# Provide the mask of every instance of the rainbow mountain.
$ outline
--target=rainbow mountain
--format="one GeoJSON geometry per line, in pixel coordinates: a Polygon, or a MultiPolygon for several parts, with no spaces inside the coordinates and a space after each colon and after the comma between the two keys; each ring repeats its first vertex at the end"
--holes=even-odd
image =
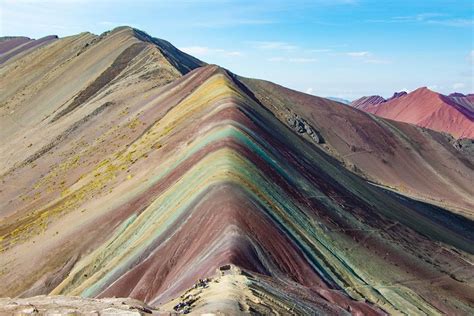
{"type": "Polygon", "coordinates": [[[0,41],[8,58],[0,67],[1,176],[0,209],[0,298],[0,311],[17,311],[36,302],[34,312],[74,305],[71,301],[80,299],[83,308],[103,304],[110,309],[130,304],[130,313],[316,314],[346,315],[405,314],[415,315],[474,313],[473,269],[474,239],[474,145],[469,141],[405,123],[386,120],[330,100],[304,94],[261,80],[244,78],[218,66],[209,65],[176,49],[169,43],[132,28],[120,27],[99,36],[87,33],[53,40],[15,54],[7,40],[0,41]]]}

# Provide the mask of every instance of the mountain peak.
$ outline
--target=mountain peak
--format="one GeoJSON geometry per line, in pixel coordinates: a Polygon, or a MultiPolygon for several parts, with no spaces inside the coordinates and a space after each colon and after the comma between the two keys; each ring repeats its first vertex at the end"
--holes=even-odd
{"type": "Polygon", "coordinates": [[[110,30],[105,31],[101,34],[99,35],[103,37],[111,34],[115,34],[121,32],[129,33],[131,36],[135,36],[135,31],[136,29],[130,26],[125,25],[121,26],[118,26],[110,30]]]}
{"type": "Polygon", "coordinates": [[[180,50],[174,46],[169,42],[165,40],[157,38],[151,36],[145,32],[131,27],[123,27],[124,30],[128,31],[133,32],[134,36],[140,40],[146,42],[150,43],[154,45],[159,48],[162,53],[170,62],[177,69],[183,74],[185,74],[190,71],[198,67],[206,65],[206,63],[180,50]]]}
{"type": "Polygon", "coordinates": [[[456,92],[449,94],[448,97],[453,97],[457,98],[462,97],[468,97],[462,93],[456,92]]]}
{"type": "Polygon", "coordinates": [[[420,87],[411,92],[412,93],[421,93],[419,92],[428,93],[438,93],[425,86],[421,86],[423,87],[420,87]]]}
{"type": "Polygon", "coordinates": [[[401,91],[399,92],[394,92],[394,94],[389,99],[385,100],[388,101],[402,97],[408,94],[406,91],[401,91]]]}
{"type": "Polygon", "coordinates": [[[119,26],[111,30],[104,32],[99,36],[102,38],[113,36],[120,33],[133,38],[144,43],[152,45],[157,48],[173,67],[177,69],[181,74],[185,74],[196,68],[206,65],[206,63],[180,50],[167,41],[165,40],[153,37],[145,32],[136,28],[129,26],[119,26]]]}
{"type": "Polygon", "coordinates": [[[368,107],[369,107],[380,104],[386,101],[382,96],[377,95],[374,95],[370,96],[365,96],[353,101],[350,105],[356,108],[361,109],[368,107]]]}

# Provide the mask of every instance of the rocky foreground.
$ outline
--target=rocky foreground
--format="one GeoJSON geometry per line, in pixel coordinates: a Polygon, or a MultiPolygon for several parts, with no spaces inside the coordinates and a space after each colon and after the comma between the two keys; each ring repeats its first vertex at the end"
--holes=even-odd
{"type": "Polygon", "coordinates": [[[275,314],[295,314],[299,315],[310,314],[317,308],[317,296],[295,283],[283,291],[275,291],[275,287],[267,277],[254,275],[244,271],[232,265],[224,265],[210,278],[200,279],[180,296],[162,305],[153,307],[135,299],[125,298],[106,298],[98,299],[59,295],[44,295],[27,298],[0,298],[0,315],[139,315],[160,315],[183,314],[212,315],[234,315],[244,313],[264,315],[275,314]],[[304,304],[296,304],[295,300],[304,301],[304,304]]]}
{"type": "Polygon", "coordinates": [[[97,299],[68,296],[47,296],[44,295],[20,299],[0,298],[0,315],[153,315],[158,315],[159,313],[140,301],[128,298],[121,298],[97,299]]]}

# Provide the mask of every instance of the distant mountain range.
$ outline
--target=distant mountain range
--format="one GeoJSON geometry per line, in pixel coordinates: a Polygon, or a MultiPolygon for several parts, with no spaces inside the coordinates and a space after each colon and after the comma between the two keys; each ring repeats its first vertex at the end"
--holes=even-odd
{"type": "Polygon", "coordinates": [[[433,91],[425,87],[422,87],[410,93],[403,92],[395,93],[391,98],[387,99],[377,95],[364,97],[351,102],[351,106],[366,112],[372,113],[378,116],[398,121],[409,123],[439,131],[449,133],[458,138],[474,138],[474,94],[465,95],[460,93],[454,93],[447,96],[433,91]]]}
{"type": "Polygon", "coordinates": [[[352,104],[350,103],[352,102],[346,99],[335,97],[326,97],[327,99],[335,101],[341,103],[348,105],[352,104]]]}

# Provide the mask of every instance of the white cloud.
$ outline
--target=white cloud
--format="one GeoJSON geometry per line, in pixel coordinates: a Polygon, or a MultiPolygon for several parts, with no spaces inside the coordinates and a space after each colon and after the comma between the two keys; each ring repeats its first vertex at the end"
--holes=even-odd
{"type": "Polygon", "coordinates": [[[388,60],[378,59],[367,59],[363,61],[366,63],[373,64],[389,64],[392,62],[388,60]]]}
{"type": "Polygon", "coordinates": [[[27,5],[34,4],[48,5],[61,4],[71,4],[80,3],[78,4],[85,3],[90,3],[95,1],[93,0],[66,0],[68,1],[62,0],[3,0],[2,2],[6,4],[29,4],[27,5]]]}
{"type": "Polygon", "coordinates": [[[427,24],[447,26],[454,27],[466,27],[474,25],[474,20],[465,18],[451,17],[445,14],[439,13],[421,13],[416,15],[404,16],[398,16],[385,19],[376,19],[366,20],[366,22],[379,23],[422,23],[427,24]]]}
{"type": "Polygon", "coordinates": [[[266,50],[284,50],[288,51],[295,50],[299,47],[297,46],[289,43],[276,41],[254,41],[256,42],[252,42],[256,48],[266,50]]]}
{"type": "Polygon", "coordinates": [[[309,87],[311,88],[307,88],[305,92],[308,94],[312,94],[313,92],[313,88],[309,87]]]}
{"type": "Polygon", "coordinates": [[[421,13],[419,14],[407,16],[401,16],[393,17],[392,20],[397,21],[429,21],[434,18],[438,18],[444,16],[445,16],[445,14],[437,13],[421,13]]]}
{"type": "Polygon", "coordinates": [[[425,22],[431,24],[435,24],[445,26],[460,27],[464,27],[473,26],[474,24],[474,20],[472,19],[460,19],[455,19],[435,20],[430,20],[425,22]]]}
{"type": "Polygon", "coordinates": [[[373,53],[366,51],[357,51],[353,52],[347,52],[342,54],[361,61],[362,62],[370,64],[389,64],[392,62],[389,60],[377,58],[375,57],[373,53]]]}
{"type": "Polygon", "coordinates": [[[267,59],[267,61],[274,62],[280,62],[299,63],[310,63],[315,62],[318,60],[315,58],[297,57],[286,58],[284,57],[271,57],[267,59]]]}
{"type": "Polygon", "coordinates": [[[273,62],[278,62],[283,61],[286,59],[282,57],[271,57],[267,59],[268,61],[273,62]]]}
{"type": "Polygon", "coordinates": [[[210,49],[209,47],[199,46],[190,46],[188,47],[181,47],[180,50],[192,55],[207,55],[210,53],[210,49]]]}
{"type": "Polygon", "coordinates": [[[301,58],[289,58],[288,61],[294,63],[310,63],[315,62],[318,60],[314,58],[305,58],[299,57],[301,58]]]}
{"type": "Polygon", "coordinates": [[[462,89],[467,86],[465,85],[467,84],[462,83],[454,83],[452,87],[454,91],[455,90],[462,89]]]}
{"type": "Polygon", "coordinates": [[[261,25],[272,24],[276,22],[271,20],[255,19],[231,19],[225,18],[227,19],[219,19],[221,20],[211,19],[209,20],[204,22],[200,21],[201,22],[192,23],[192,25],[198,27],[211,28],[228,27],[232,26],[261,25]]]}
{"type": "Polygon", "coordinates": [[[242,56],[243,54],[239,51],[230,51],[226,52],[227,56],[242,56]]]}
{"type": "Polygon", "coordinates": [[[467,57],[469,62],[473,64],[474,64],[474,50],[471,50],[467,57]]]}
{"type": "Polygon", "coordinates": [[[216,48],[212,48],[205,46],[191,46],[187,47],[182,47],[179,49],[191,55],[200,57],[204,57],[213,55],[217,55],[231,57],[238,57],[244,55],[239,51],[229,51],[224,49],[216,48]]]}
{"type": "Polygon", "coordinates": [[[333,50],[331,49],[311,49],[307,51],[309,52],[318,53],[330,52],[333,50]]]}
{"type": "Polygon", "coordinates": [[[346,55],[352,57],[366,57],[371,56],[371,53],[366,51],[363,51],[359,52],[347,52],[346,55]]]}
{"type": "MultiPolygon", "coordinates": [[[[113,22],[109,21],[101,21],[97,23],[101,25],[110,26],[117,25],[118,23],[113,22]]],[[[123,24],[121,25],[125,25],[127,24],[123,24]]]]}

